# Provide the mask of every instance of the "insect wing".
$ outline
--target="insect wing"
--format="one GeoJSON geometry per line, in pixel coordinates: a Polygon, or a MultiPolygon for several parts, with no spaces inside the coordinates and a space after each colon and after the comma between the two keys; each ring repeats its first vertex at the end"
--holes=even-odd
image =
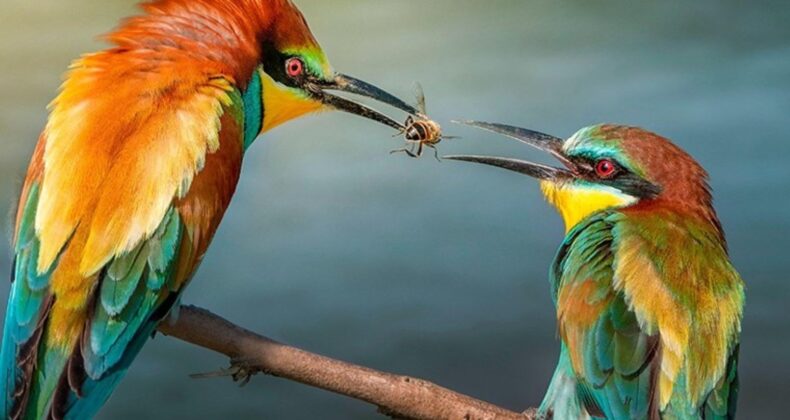
{"type": "Polygon", "coordinates": [[[419,82],[415,82],[415,94],[417,101],[417,108],[421,114],[420,116],[423,117],[427,116],[426,109],[426,102],[423,88],[419,82]]]}

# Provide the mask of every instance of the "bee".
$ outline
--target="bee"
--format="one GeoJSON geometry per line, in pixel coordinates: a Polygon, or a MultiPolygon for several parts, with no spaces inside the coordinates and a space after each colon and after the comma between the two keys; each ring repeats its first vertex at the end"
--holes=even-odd
{"type": "Polygon", "coordinates": [[[413,116],[408,116],[404,124],[404,128],[396,135],[404,135],[407,146],[402,148],[393,150],[389,153],[397,153],[404,152],[409,156],[413,158],[417,158],[421,156],[425,147],[433,149],[435,157],[439,161],[438,152],[436,146],[441,140],[455,137],[443,135],[439,124],[429,119],[426,113],[425,95],[420,84],[416,84],[416,93],[418,113],[413,116]]]}

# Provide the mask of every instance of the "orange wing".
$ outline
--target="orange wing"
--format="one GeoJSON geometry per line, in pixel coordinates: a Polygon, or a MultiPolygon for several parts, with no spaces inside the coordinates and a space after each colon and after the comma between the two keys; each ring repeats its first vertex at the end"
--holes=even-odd
{"type": "Polygon", "coordinates": [[[59,96],[53,101],[50,119],[36,149],[28,173],[17,218],[15,282],[9,302],[9,313],[15,313],[4,332],[3,357],[7,414],[41,416],[45,411],[89,414],[105,400],[154,327],[176,299],[202,257],[236,188],[242,156],[243,119],[242,100],[232,78],[219,75],[214,67],[183,63],[178,55],[171,61],[145,56],[145,51],[118,48],[87,56],[75,62],[59,96]]]}

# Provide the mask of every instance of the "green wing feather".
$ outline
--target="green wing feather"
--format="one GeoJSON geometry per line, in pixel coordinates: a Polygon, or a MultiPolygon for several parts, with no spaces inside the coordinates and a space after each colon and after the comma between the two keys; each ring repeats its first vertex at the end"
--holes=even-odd
{"type": "MultiPolygon", "coordinates": [[[[613,270],[612,223],[602,214],[578,226],[568,235],[559,252],[552,271],[552,280],[555,302],[560,306],[563,290],[585,283],[593,288],[585,293],[585,304],[599,309],[594,319],[573,319],[565,322],[581,322],[588,327],[581,328],[582,338],[578,344],[580,348],[569,348],[563,342],[563,356],[550,386],[550,390],[568,381],[569,370],[573,372],[575,400],[547,395],[541,407],[542,412],[571,412],[577,404],[591,417],[616,419],[627,418],[648,418],[652,400],[651,396],[652,384],[650,364],[655,358],[656,340],[642,332],[634,314],[627,306],[621,293],[616,292],[612,286],[613,270]],[[572,356],[581,359],[582,372],[576,372],[571,361],[572,356]]],[[[557,307],[560,314],[567,308],[557,307]]]]}
{"type": "MultiPolygon", "coordinates": [[[[72,387],[69,381],[69,392],[61,398],[61,411],[66,419],[79,419],[91,417],[98,411],[115,388],[142,347],[154,332],[157,324],[169,313],[174,317],[181,293],[199,260],[196,247],[207,245],[220,218],[212,212],[225,211],[224,207],[214,210],[203,209],[203,215],[212,221],[209,226],[191,226],[175,207],[169,209],[154,234],[131,251],[114,259],[106,266],[100,284],[97,301],[89,328],[72,360],[77,365],[81,366],[84,377],[78,378],[78,387],[72,387]]],[[[233,105],[225,109],[239,125],[244,127],[242,98],[237,90],[230,94],[233,105]]],[[[239,145],[243,141],[239,132],[239,145]]]]}
{"type": "Polygon", "coordinates": [[[662,380],[659,389],[661,396],[660,410],[663,417],[698,418],[717,412],[721,415],[733,416],[737,391],[737,350],[744,297],[744,287],[739,275],[730,262],[723,236],[716,223],[687,214],[671,211],[632,213],[623,211],[608,217],[614,224],[616,264],[623,268],[619,285],[629,296],[630,303],[637,312],[641,326],[661,336],[662,380]],[[673,367],[667,366],[674,366],[678,374],[668,381],[666,375],[672,375],[673,367]],[[639,293],[647,288],[655,293],[639,293]],[[667,383],[671,384],[671,388],[663,387],[667,383]]]}
{"type": "MultiPolygon", "coordinates": [[[[551,277],[563,341],[563,353],[548,392],[541,407],[543,413],[574,412],[576,406],[581,406],[590,417],[612,419],[683,418],[729,419],[734,417],[737,394],[737,342],[732,344],[726,369],[722,375],[715,377],[710,393],[696,404],[687,396],[688,376],[697,372],[682,370],[676,379],[674,396],[666,408],[659,407],[657,382],[660,368],[660,333],[654,325],[643,326],[624,293],[613,285],[620,235],[642,235],[646,243],[653,244],[649,252],[670,254],[680,259],[662,259],[661,255],[646,254],[669,287],[675,287],[666,276],[673,276],[675,283],[689,281],[683,274],[700,276],[706,272],[715,282],[712,292],[734,306],[742,304],[742,286],[726,258],[706,258],[702,250],[722,251],[716,236],[707,231],[690,226],[680,229],[667,225],[671,220],[660,219],[655,230],[623,217],[620,212],[599,213],[580,224],[569,233],[556,258],[551,277]],[[574,401],[557,389],[575,389],[574,401]],[[683,252],[670,253],[669,242],[681,247],[683,252]],[[570,372],[574,373],[575,388],[569,385],[570,372]],[[692,252],[687,261],[683,261],[683,253],[692,252]],[[681,238],[692,243],[677,243],[681,238]]],[[[694,296],[676,295],[680,305],[694,305],[694,296]]],[[[721,327],[728,334],[735,334],[739,327],[721,327]]],[[[700,354],[686,355],[687,360],[699,360],[700,354]]],[[[676,328],[696,328],[681,325],[676,328]]],[[[688,351],[705,351],[695,348],[688,351]]]]}
{"type": "Polygon", "coordinates": [[[154,235],[132,251],[115,259],[108,267],[100,286],[99,297],[91,322],[89,338],[82,343],[82,350],[86,371],[91,379],[99,379],[123,357],[127,346],[138,332],[142,324],[147,322],[163,297],[161,289],[175,260],[176,251],[182,232],[180,218],[175,209],[170,209],[154,235]]]}
{"type": "Polygon", "coordinates": [[[30,342],[37,342],[43,329],[39,323],[42,313],[47,311],[50,300],[46,289],[49,282],[50,273],[39,275],[36,268],[39,246],[34,227],[40,187],[35,181],[30,187],[24,202],[24,207],[17,231],[17,236],[14,250],[15,256],[12,283],[5,319],[1,359],[3,372],[2,389],[3,406],[1,414],[3,418],[11,418],[18,399],[17,386],[33,363],[20,363],[20,361],[28,361],[37,356],[34,348],[26,344],[30,342]]]}
{"type": "MultiPolygon", "coordinates": [[[[49,346],[44,327],[52,300],[49,290],[51,273],[38,274],[36,268],[40,243],[34,228],[40,186],[34,181],[30,185],[18,225],[15,247],[14,279],[7,309],[1,358],[3,373],[2,387],[3,401],[1,418],[20,417],[35,419],[50,415],[57,418],[78,419],[93,417],[109,396],[157,325],[177,304],[182,290],[199,259],[197,247],[204,251],[225,208],[206,209],[200,220],[209,220],[208,225],[188,226],[175,206],[169,209],[153,234],[142,241],[132,250],[111,260],[99,273],[91,316],[75,350],[71,352],[49,346]]],[[[239,92],[232,92],[233,105],[225,109],[243,127],[242,101],[239,92]]],[[[224,140],[231,141],[236,133],[232,128],[224,140]]],[[[236,180],[230,179],[218,181],[225,184],[236,180]]],[[[243,140],[239,131],[239,148],[243,140]]]]}
{"type": "Polygon", "coordinates": [[[737,406],[738,386],[738,376],[737,369],[739,348],[736,346],[728,361],[727,373],[719,382],[709,396],[704,407],[704,418],[707,420],[723,420],[734,419],[737,406]]]}
{"type": "MultiPolygon", "coordinates": [[[[161,318],[176,301],[179,291],[163,287],[167,281],[173,282],[172,270],[177,266],[178,249],[182,246],[183,227],[178,212],[171,208],[154,234],[132,251],[113,260],[101,276],[94,313],[77,351],[70,354],[58,348],[46,347],[46,337],[35,339],[34,333],[44,330],[37,327],[48,295],[46,288],[38,292],[31,290],[27,283],[36,277],[19,277],[15,282],[6,330],[7,339],[3,345],[3,358],[6,375],[4,383],[6,390],[17,390],[17,378],[22,377],[19,366],[36,366],[29,387],[29,396],[20,403],[10,396],[5,403],[5,415],[15,417],[12,410],[27,407],[24,418],[34,419],[42,417],[51,411],[57,416],[78,419],[91,417],[105,401],[161,318]],[[18,363],[24,359],[28,341],[33,344],[30,357],[36,357],[36,364],[18,363]]],[[[26,263],[35,266],[35,258],[25,258],[24,250],[37,248],[38,239],[33,238],[30,244],[17,246],[23,251],[17,261],[17,273],[28,271],[26,263]]]]}

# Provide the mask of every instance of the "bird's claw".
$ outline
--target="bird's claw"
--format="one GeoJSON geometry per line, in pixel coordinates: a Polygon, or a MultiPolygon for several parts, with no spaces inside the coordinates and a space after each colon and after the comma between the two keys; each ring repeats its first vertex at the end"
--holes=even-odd
{"type": "Polygon", "coordinates": [[[201,379],[221,377],[225,377],[230,376],[234,382],[239,383],[239,386],[244,386],[249,383],[253,376],[261,372],[262,370],[244,361],[232,360],[230,368],[225,368],[210,372],[191,374],[190,377],[194,379],[201,379]]]}
{"type": "Polygon", "coordinates": [[[233,361],[230,369],[232,372],[232,377],[235,382],[239,383],[239,386],[244,386],[249,383],[253,376],[261,372],[261,369],[242,361],[233,361]]]}

